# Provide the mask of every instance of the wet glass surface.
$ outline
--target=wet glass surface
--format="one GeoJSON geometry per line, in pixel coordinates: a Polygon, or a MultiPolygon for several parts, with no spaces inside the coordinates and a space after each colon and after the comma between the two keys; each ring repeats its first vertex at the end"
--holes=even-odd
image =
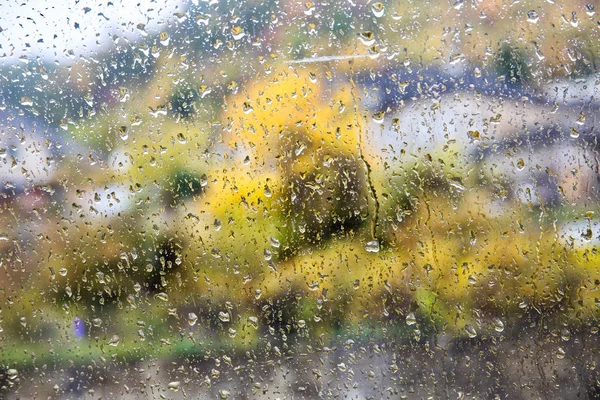
{"type": "Polygon", "coordinates": [[[600,397],[600,265],[600,188],[598,136],[600,19],[593,4],[574,0],[367,1],[321,2],[222,0],[57,3],[43,0],[22,3],[10,0],[0,4],[0,398],[192,398],[211,399],[374,398],[535,399],[600,397]]]}

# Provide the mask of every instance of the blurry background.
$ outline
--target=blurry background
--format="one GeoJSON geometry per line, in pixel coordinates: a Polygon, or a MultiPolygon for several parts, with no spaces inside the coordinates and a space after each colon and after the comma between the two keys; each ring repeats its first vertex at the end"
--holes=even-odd
{"type": "Polygon", "coordinates": [[[0,3],[0,379],[2,397],[105,398],[598,398],[599,394],[600,228],[599,148],[596,118],[600,103],[598,60],[600,21],[593,4],[576,0],[512,1],[494,0],[353,2],[229,1],[49,2],[0,3]]]}

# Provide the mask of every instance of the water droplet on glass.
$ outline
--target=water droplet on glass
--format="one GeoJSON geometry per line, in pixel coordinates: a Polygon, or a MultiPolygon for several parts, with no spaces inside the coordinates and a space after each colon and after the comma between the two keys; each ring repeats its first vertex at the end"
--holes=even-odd
{"type": "Polygon", "coordinates": [[[381,111],[382,112],[375,113],[372,118],[373,118],[373,121],[377,124],[382,124],[384,120],[384,118],[385,112],[381,111]]]}
{"type": "Polygon", "coordinates": [[[180,381],[174,381],[169,383],[168,384],[168,389],[172,390],[173,391],[178,391],[180,387],[181,384],[180,381]]]}
{"type": "Polygon", "coordinates": [[[258,329],[258,318],[253,316],[251,316],[247,318],[247,320],[248,324],[255,329],[258,329]]]}
{"type": "Polygon", "coordinates": [[[493,318],[494,328],[495,331],[500,333],[504,331],[504,323],[498,318],[493,318]]]}
{"type": "Polygon", "coordinates": [[[220,313],[219,311],[218,317],[220,321],[225,323],[230,321],[230,317],[229,313],[221,311],[220,313]]]}
{"type": "Polygon", "coordinates": [[[9,379],[9,380],[13,381],[18,377],[18,373],[17,369],[12,368],[7,370],[7,375],[9,379]]]}
{"type": "Polygon", "coordinates": [[[337,366],[338,370],[342,372],[345,372],[347,369],[347,367],[345,363],[339,363],[337,366]]]}
{"type": "Polygon", "coordinates": [[[102,324],[102,320],[99,318],[96,318],[92,319],[92,325],[95,327],[100,327],[102,324]]]}
{"type": "Polygon", "coordinates": [[[59,270],[59,274],[64,277],[65,276],[66,276],[68,271],[67,270],[66,268],[62,268],[59,270]]]}
{"type": "Polygon", "coordinates": [[[416,324],[416,318],[414,313],[413,312],[409,312],[411,313],[408,313],[405,320],[407,325],[411,326],[416,324]]]}
{"type": "Polygon", "coordinates": [[[475,329],[472,325],[466,325],[465,328],[465,330],[469,338],[475,338],[477,335],[477,333],[475,329]]]}
{"type": "Polygon", "coordinates": [[[188,314],[187,321],[190,326],[194,326],[196,323],[198,319],[197,315],[195,313],[191,312],[188,314]]]}
{"type": "Polygon", "coordinates": [[[255,110],[253,108],[248,102],[244,102],[243,105],[243,112],[246,114],[248,114],[255,110]]]}
{"type": "Polygon", "coordinates": [[[119,136],[124,141],[128,139],[128,130],[126,126],[120,126],[118,130],[119,136]]]}
{"type": "Polygon", "coordinates": [[[113,335],[108,344],[111,346],[115,347],[119,345],[120,339],[118,335],[113,335]]]}
{"type": "Polygon", "coordinates": [[[167,294],[163,292],[162,292],[155,295],[155,298],[160,300],[164,302],[168,302],[169,299],[167,294]]]}
{"type": "Polygon", "coordinates": [[[314,8],[314,3],[310,2],[307,2],[303,5],[305,6],[304,13],[304,14],[309,16],[313,14],[314,8]]]}
{"type": "Polygon", "coordinates": [[[375,42],[375,36],[373,32],[369,31],[359,32],[358,36],[360,40],[364,45],[369,46],[373,45],[375,42]]]}
{"type": "Polygon", "coordinates": [[[380,244],[378,240],[373,240],[366,243],[365,249],[366,251],[372,253],[376,253],[380,251],[380,244]]]}
{"type": "Polygon", "coordinates": [[[231,28],[231,32],[234,39],[235,40],[237,40],[242,39],[245,35],[245,33],[242,27],[238,26],[231,28]]]}
{"type": "Polygon", "coordinates": [[[307,325],[306,324],[305,320],[299,320],[298,319],[297,324],[299,328],[303,328],[307,325]]]}
{"type": "Polygon", "coordinates": [[[559,359],[564,359],[566,355],[566,354],[565,350],[561,347],[558,347],[557,351],[556,352],[556,357],[559,359]]]}
{"type": "Polygon", "coordinates": [[[534,10],[532,10],[527,13],[527,21],[534,24],[537,24],[539,20],[539,16],[537,12],[534,10]]]}
{"type": "Polygon", "coordinates": [[[371,9],[375,17],[379,18],[383,16],[385,12],[385,9],[383,3],[379,2],[376,2],[371,5],[371,9]]]}
{"type": "Polygon", "coordinates": [[[593,4],[587,4],[586,7],[586,11],[587,15],[591,17],[592,16],[595,14],[595,8],[593,4]]]}
{"type": "Polygon", "coordinates": [[[578,138],[580,134],[578,130],[572,127],[570,129],[570,137],[573,138],[578,138]]]}
{"type": "Polygon", "coordinates": [[[265,185],[264,190],[264,195],[267,197],[271,197],[272,195],[271,189],[270,189],[268,185],[265,185]]]}
{"type": "Polygon", "coordinates": [[[164,31],[159,34],[160,43],[164,46],[168,46],[170,39],[169,33],[164,31]]]}
{"type": "Polygon", "coordinates": [[[470,142],[473,143],[480,141],[480,132],[478,131],[469,130],[467,133],[467,135],[469,139],[470,142]]]}
{"type": "Polygon", "coordinates": [[[187,140],[184,134],[180,132],[180,133],[177,134],[177,141],[182,144],[186,144],[187,142],[187,140]]]}
{"type": "Polygon", "coordinates": [[[230,392],[229,391],[225,389],[221,389],[219,392],[219,397],[221,400],[225,400],[230,396],[230,392]]]}

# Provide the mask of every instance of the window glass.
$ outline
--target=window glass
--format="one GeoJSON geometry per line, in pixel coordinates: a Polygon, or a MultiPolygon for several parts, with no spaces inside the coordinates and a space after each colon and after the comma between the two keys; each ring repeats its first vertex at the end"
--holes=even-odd
{"type": "Polygon", "coordinates": [[[199,398],[203,399],[382,398],[598,398],[600,394],[600,186],[598,141],[600,20],[594,4],[577,0],[299,1],[291,0],[95,1],[57,2],[8,0],[0,3],[0,398],[199,398]]]}

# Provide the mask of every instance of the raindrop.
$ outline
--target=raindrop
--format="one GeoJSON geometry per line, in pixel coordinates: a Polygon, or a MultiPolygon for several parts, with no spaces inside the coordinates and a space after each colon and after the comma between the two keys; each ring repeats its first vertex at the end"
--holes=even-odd
{"type": "Polygon", "coordinates": [[[376,253],[380,251],[380,244],[378,240],[373,240],[368,242],[367,243],[365,249],[368,252],[372,253],[376,253]]]}
{"type": "Polygon", "coordinates": [[[466,325],[465,328],[465,330],[469,338],[475,338],[477,335],[477,333],[475,329],[472,325],[466,325]]]}
{"type": "Polygon", "coordinates": [[[375,42],[375,36],[373,32],[369,31],[365,31],[360,33],[359,32],[358,36],[360,40],[364,45],[369,46],[373,45],[375,42]]]}
{"type": "Polygon", "coordinates": [[[480,141],[481,137],[480,136],[480,132],[478,131],[469,130],[467,133],[467,135],[469,139],[470,142],[473,143],[480,141]]]}
{"type": "Polygon", "coordinates": [[[160,33],[160,43],[164,46],[168,46],[170,39],[169,34],[166,32],[164,31],[160,33]]]}
{"type": "Polygon", "coordinates": [[[118,335],[113,335],[108,344],[111,346],[115,347],[119,345],[120,339],[118,335]]]}
{"type": "Polygon", "coordinates": [[[187,142],[187,140],[184,134],[180,132],[180,133],[177,134],[177,141],[181,144],[186,144],[187,142]]]}
{"type": "Polygon", "coordinates": [[[14,369],[12,368],[7,370],[7,375],[9,379],[9,380],[14,381],[18,377],[18,373],[17,369],[14,369]]]}
{"type": "Polygon", "coordinates": [[[373,118],[373,121],[377,124],[382,124],[384,120],[385,111],[381,111],[381,112],[375,113],[372,118],[373,118]]]}
{"type": "Polygon", "coordinates": [[[495,331],[500,333],[504,331],[504,323],[499,318],[495,317],[494,319],[493,317],[494,329],[495,331]]]}
{"type": "Polygon", "coordinates": [[[220,321],[225,323],[230,321],[230,317],[229,313],[221,311],[220,313],[219,311],[218,317],[220,321]]]}
{"type": "Polygon", "coordinates": [[[191,312],[189,313],[188,314],[187,321],[190,326],[194,326],[196,323],[198,319],[197,315],[195,313],[191,312]]]}
{"type": "Polygon", "coordinates": [[[384,6],[383,3],[379,2],[376,2],[371,5],[371,9],[375,17],[379,18],[383,16],[385,12],[384,6]]]}
{"type": "Polygon", "coordinates": [[[164,302],[168,302],[169,299],[167,294],[163,292],[161,292],[157,294],[156,293],[155,298],[160,300],[164,302]]]}
{"type": "Polygon", "coordinates": [[[176,392],[177,391],[179,390],[181,384],[180,381],[174,381],[169,383],[168,384],[168,389],[169,389],[176,392]]]}
{"type": "Polygon", "coordinates": [[[406,324],[410,326],[415,325],[416,323],[416,318],[414,313],[412,312],[410,312],[406,317],[406,324]]]}
{"type": "Polygon", "coordinates": [[[258,329],[258,318],[253,316],[251,316],[247,318],[247,320],[248,324],[255,329],[258,329]]]}
{"type": "Polygon", "coordinates": [[[534,24],[537,24],[539,20],[539,16],[537,12],[534,10],[532,10],[527,13],[527,21],[534,24]]]}
{"type": "Polygon", "coordinates": [[[580,134],[578,130],[572,127],[570,129],[570,137],[573,138],[578,138],[580,134]]]}
{"type": "Polygon", "coordinates": [[[118,129],[119,133],[119,137],[123,140],[127,140],[129,135],[128,134],[128,130],[126,126],[122,126],[118,129]]]}
{"type": "Polygon", "coordinates": [[[233,36],[234,40],[238,40],[242,39],[245,35],[245,33],[242,27],[238,26],[231,28],[231,32],[233,36]]]}

